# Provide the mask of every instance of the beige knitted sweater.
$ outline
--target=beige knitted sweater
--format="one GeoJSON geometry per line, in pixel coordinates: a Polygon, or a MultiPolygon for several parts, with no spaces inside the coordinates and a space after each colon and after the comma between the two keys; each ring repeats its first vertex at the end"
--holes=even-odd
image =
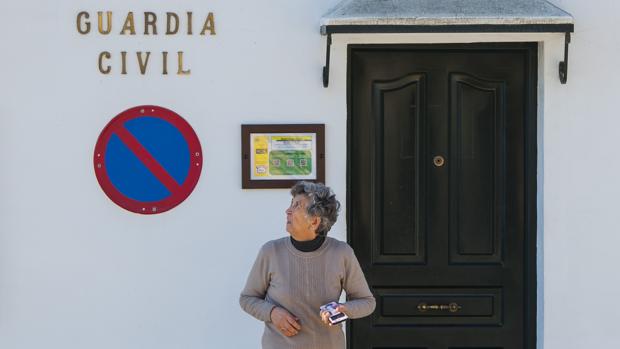
{"type": "Polygon", "coordinates": [[[345,339],[341,324],[330,326],[324,324],[319,317],[319,306],[332,301],[338,301],[343,290],[348,294],[346,305],[349,317],[354,319],[370,315],[375,307],[375,301],[352,249],[347,243],[328,237],[318,250],[310,252],[301,252],[292,245],[289,237],[267,242],[260,250],[240,297],[240,304],[244,311],[265,323],[262,344],[263,349],[345,349],[345,339]],[[270,320],[270,312],[276,306],[282,307],[298,318],[301,328],[298,334],[288,338],[280,333],[270,320]]]}

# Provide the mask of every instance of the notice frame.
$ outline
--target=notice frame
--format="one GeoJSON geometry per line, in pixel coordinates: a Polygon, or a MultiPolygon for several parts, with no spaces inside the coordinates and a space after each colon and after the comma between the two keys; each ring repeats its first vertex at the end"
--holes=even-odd
{"type": "Polygon", "coordinates": [[[325,183],[325,153],[324,124],[241,124],[242,179],[242,189],[253,189],[290,188],[300,180],[325,183]]]}

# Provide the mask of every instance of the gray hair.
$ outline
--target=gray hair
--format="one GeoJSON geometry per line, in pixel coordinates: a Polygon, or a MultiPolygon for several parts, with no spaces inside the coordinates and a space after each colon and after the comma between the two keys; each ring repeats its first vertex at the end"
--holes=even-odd
{"type": "Polygon", "coordinates": [[[331,189],[323,184],[303,181],[300,181],[293,186],[290,191],[292,196],[305,195],[309,198],[309,204],[306,209],[308,215],[318,217],[320,218],[320,223],[317,229],[317,234],[323,236],[327,234],[337,219],[340,208],[340,202],[336,199],[335,195],[331,189]]]}

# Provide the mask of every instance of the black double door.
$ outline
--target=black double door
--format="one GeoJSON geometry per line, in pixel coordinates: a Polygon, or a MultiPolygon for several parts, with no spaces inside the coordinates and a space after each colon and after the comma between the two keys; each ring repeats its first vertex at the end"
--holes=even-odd
{"type": "Polygon", "coordinates": [[[535,284],[536,102],[536,46],[524,43],[509,45],[349,46],[348,236],[377,300],[377,308],[371,316],[350,322],[348,333],[349,348],[506,349],[535,348],[535,284]]]}

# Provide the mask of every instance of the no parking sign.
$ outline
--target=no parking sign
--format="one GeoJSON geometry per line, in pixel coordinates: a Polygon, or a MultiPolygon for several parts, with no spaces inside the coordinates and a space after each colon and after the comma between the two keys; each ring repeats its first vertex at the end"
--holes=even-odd
{"type": "Polygon", "coordinates": [[[192,192],[200,176],[202,165],[202,153],[199,140],[189,123],[173,111],[161,107],[145,105],[132,108],[124,111],[112,119],[102,131],[96,143],[94,155],[94,168],[98,182],[108,197],[118,205],[132,212],[143,214],[157,214],[172,209],[186,199],[192,192]]]}

